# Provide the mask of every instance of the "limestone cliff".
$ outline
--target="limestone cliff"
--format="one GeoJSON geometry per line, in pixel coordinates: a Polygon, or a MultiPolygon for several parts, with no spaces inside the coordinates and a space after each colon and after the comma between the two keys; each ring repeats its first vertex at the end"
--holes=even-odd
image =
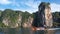
{"type": "Polygon", "coordinates": [[[50,3],[42,2],[41,3],[38,7],[38,10],[35,14],[36,18],[35,16],[32,26],[39,27],[52,27],[53,25],[52,13],[51,12],[50,3]]]}
{"type": "Polygon", "coordinates": [[[3,23],[7,26],[12,28],[17,27],[18,27],[19,24],[20,26],[22,15],[21,17],[21,13],[19,11],[15,11],[8,9],[7,9],[3,12],[2,13],[2,23],[3,23]]]}
{"type": "Polygon", "coordinates": [[[14,28],[23,26],[24,28],[26,26],[27,28],[29,26],[32,20],[31,14],[26,11],[24,12],[20,11],[16,11],[9,9],[7,9],[2,12],[0,17],[1,17],[0,21],[3,23],[5,23],[3,24],[10,28],[14,28]],[[27,26],[26,25],[27,23],[27,26]]]}

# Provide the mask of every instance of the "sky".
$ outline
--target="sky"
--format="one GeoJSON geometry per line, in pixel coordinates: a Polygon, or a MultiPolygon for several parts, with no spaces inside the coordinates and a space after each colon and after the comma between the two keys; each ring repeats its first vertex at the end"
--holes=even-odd
{"type": "Polygon", "coordinates": [[[23,11],[27,11],[31,13],[38,11],[38,7],[41,2],[49,2],[51,7],[51,12],[59,11],[58,12],[60,11],[60,0],[0,0],[0,10],[10,9],[23,11]]]}

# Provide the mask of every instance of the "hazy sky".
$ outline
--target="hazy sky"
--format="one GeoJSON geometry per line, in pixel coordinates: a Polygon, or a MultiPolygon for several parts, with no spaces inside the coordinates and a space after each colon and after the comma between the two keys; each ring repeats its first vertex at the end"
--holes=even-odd
{"type": "Polygon", "coordinates": [[[51,10],[52,12],[59,11],[60,11],[60,0],[0,0],[0,10],[9,9],[17,10],[26,11],[31,12],[29,13],[36,12],[38,9],[38,5],[42,2],[49,2],[51,5],[51,10]]]}

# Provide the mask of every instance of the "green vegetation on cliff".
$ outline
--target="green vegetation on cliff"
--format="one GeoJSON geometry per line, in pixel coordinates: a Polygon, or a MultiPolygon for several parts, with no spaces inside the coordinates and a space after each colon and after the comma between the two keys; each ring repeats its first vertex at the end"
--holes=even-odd
{"type": "Polygon", "coordinates": [[[7,9],[3,11],[0,11],[0,27],[2,27],[2,25],[6,25],[4,23],[8,23],[9,26],[14,25],[15,24],[18,23],[18,19],[21,19],[22,22],[20,22],[21,24],[28,20],[29,16],[31,16],[31,14],[29,12],[25,11],[25,12],[22,12],[22,11],[14,11],[15,10],[7,9]],[[5,21],[5,22],[4,21],[5,21]],[[4,22],[4,23],[3,22],[4,22]]]}
{"type": "MultiPolygon", "coordinates": [[[[36,18],[37,15],[34,14],[37,13],[37,12],[31,14],[29,12],[25,11],[25,12],[19,11],[17,10],[17,11],[11,10],[11,9],[7,9],[3,11],[0,10],[0,27],[6,27],[5,23],[8,23],[9,26],[13,26],[14,24],[18,23],[19,20],[18,19],[21,19],[21,22],[19,22],[22,25],[23,23],[26,23],[28,21],[29,17],[36,18]],[[5,21],[5,22],[4,21],[5,21]],[[4,23],[3,23],[4,22],[4,23]]],[[[60,12],[55,12],[51,14],[53,15],[53,21],[54,21],[54,24],[55,26],[59,26],[59,24],[58,23],[60,23],[59,19],[60,20],[60,12]],[[58,25],[56,25],[57,23],[58,25]]]]}
{"type": "Polygon", "coordinates": [[[57,12],[53,12],[52,15],[53,15],[53,19],[54,23],[53,23],[55,27],[59,27],[58,26],[60,27],[60,12],[56,11],[57,12]]]}

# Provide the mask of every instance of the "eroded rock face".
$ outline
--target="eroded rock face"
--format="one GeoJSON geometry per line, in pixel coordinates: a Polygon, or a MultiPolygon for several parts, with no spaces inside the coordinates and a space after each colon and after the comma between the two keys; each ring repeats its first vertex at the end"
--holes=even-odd
{"type": "Polygon", "coordinates": [[[12,11],[8,12],[10,11],[5,11],[4,13],[3,11],[2,19],[2,23],[5,23],[3,24],[11,28],[15,28],[19,26],[21,26],[21,21],[22,17],[20,12],[16,12],[12,11]]]}
{"type": "Polygon", "coordinates": [[[52,27],[53,19],[52,21],[52,16],[51,12],[50,3],[42,2],[38,7],[38,12],[36,14],[36,18],[34,18],[33,25],[33,26],[38,27],[52,27]]]}
{"type": "Polygon", "coordinates": [[[31,16],[28,18],[29,19],[25,21],[25,24],[24,22],[22,26],[26,28],[27,27],[31,27],[32,21],[33,23],[33,18],[31,16]]]}

